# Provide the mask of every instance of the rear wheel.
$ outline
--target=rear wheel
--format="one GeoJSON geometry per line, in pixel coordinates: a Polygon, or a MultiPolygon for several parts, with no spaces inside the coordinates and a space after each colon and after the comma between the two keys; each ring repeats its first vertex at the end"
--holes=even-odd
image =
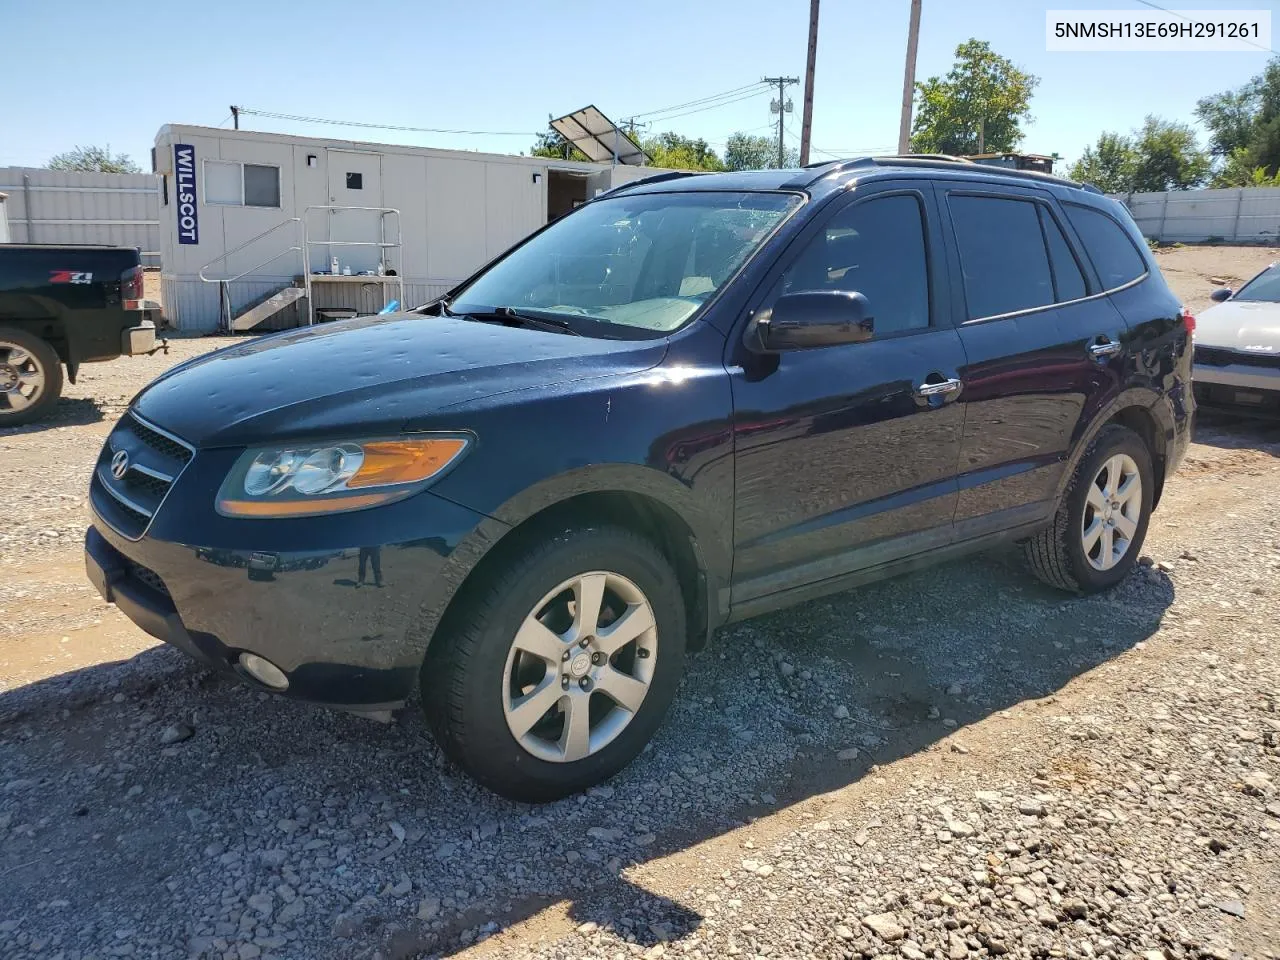
{"type": "Polygon", "coordinates": [[[1023,545],[1031,570],[1044,582],[1066,590],[1089,593],[1107,589],[1124,579],[1137,561],[1147,531],[1154,488],[1154,479],[1150,453],[1140,436],[1127,428],[1113,423],[1100,431],[1076,469],[1052,523],[1023,545]]]}
{"type": "Polygon", "coordinates": [[[55,404],[61,392],[63,381],[60,361],[51,346],[42,340],[18,329],[0,327],[0,427],[24,424],[44,416],[55,404]]]}
{"type": "Polygon", "coordinates": [[[680,586],[669,564],[649,541],[621,528],[599,528],[565,532],[525,549],[461,600],[462,608],[448,618],[432,642],[422,672],[423,706],[437,739],[450,758],[485,786],[512,799],[530,802],[550,801],[590,787],[624,768],[643,748],[661,722],[679,683],[685,650],[685,616],[680,586]]]}

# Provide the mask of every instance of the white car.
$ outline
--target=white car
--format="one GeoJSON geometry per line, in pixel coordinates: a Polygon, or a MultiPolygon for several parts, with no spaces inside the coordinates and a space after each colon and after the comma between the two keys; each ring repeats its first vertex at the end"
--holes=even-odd
{"type": "Polygon", "coordinates": [[[1252,278],[1237,292],[1224,288],[1214,291],[1211,298],[1218,303],[1199,314],[1195,330],[1194,366],[1193,377],[1195,393],[1199,406],[1253,416],[1280,419],[1280,262],[1275,262],[1252,278]]]}

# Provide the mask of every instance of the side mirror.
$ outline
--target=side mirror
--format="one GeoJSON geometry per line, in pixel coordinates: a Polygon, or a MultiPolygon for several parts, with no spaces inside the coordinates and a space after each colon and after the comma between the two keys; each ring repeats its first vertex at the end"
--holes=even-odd
{"type": "Polygon", "coordinates": [[[1220,303],[1229,299],[1232,295],[1233,291],[1229,288],[1217,288],[1211,293],[1210,298],[1212,301],[1220,303]]]}
{"type": "Polygon", "coordinates": [[[867,299],[861,293],[849,291],[802,291],[781,296],[776,302],[771,312],[757,318],[748,327],[746,337],[748,347],[757,352],[769,353],[863,342],[871,338],[873,331],[873,321],[867,299]]]}

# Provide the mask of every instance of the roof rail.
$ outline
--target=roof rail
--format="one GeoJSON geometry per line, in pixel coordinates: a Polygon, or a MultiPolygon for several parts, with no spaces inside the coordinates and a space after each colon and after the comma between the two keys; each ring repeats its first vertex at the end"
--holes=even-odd
{"type": "Polygon", "coordinates": [[[878,156],[874,158],[881,161],[898,160],[926,161],[967,164],[973,164],[973,161],[965,157],[943,154],[899,154],[878,156]]]}
{"type": "Polygon", "coordinates": [[[611,188],[597,196],[601,197],[615,195],[634,187],[687,177],[702,175],[701,171],[669,171],[664,173],[652,175],[627,182],[611,188]]]}
{"type": "Polygon", "coordinates": [[[857,169],[877,166],[876,157],[865,156],[850,159],[825,161],[821,163],[807,165],[801,169],[814,171],[808,175],[802,174],[788,181],[782,185],[782,189],[803,189],[829,176],[857,169]]]}
{"type": "Polygon", "coordinates": [[[784,184],[783,188],[794,189],[806,188],[830,176],[861,168],[886,166],[930,167],[940,169],[954,169],[958,166],[966,167],[966,172],[982,171],[993,175],[1027,179],[1081,188],[1100,193],[1097,188],[1061,177],[1035,171],[1021,170],[977,163],[966,158],[940,154],[910,154],[869,156],[810,165],[804,169],[812,171],[810,175],[801,175],[784,184]]]}

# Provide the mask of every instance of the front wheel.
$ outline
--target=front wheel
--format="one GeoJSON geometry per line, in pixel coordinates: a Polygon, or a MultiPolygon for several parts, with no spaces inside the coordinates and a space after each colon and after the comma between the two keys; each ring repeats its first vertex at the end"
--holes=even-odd
{"type": "Polygon", "coordinates": [[[436,737],[446,754],[479,782],[509,799],[544,803],[580,791],[609,778],[635,758],[659,726],[679,684],[686,644],[685,612],[680,586],[670,565],[648,540],[618,527],[566,531],[521,551],[460,599],[461,609],[447,617],[432,642],[422,670],[423,706],[436,737]]]}
{"type": "Polygon", "coordinates": [[[1025,554],[1035,576],[1054,587],[1084,593],[1092,593],[1107,589],[1124,579],[1137,561],[1149,523],[1154,489],[1154,478],[1150,453],[1141,437],[1126,427],[1111,423],[1100,431],[1078,466],[1062,498],[1052,524],[1024,543],[1025,554]]]}
{"type": "Polygon", "coordinates": [[[51,346],[41,339],[16,328],[0,327],[0,427],[13,426],[30,422],[42,417],[54,406],[61,392],[63,381],[61,365],[57,355],[51,346]]]}

